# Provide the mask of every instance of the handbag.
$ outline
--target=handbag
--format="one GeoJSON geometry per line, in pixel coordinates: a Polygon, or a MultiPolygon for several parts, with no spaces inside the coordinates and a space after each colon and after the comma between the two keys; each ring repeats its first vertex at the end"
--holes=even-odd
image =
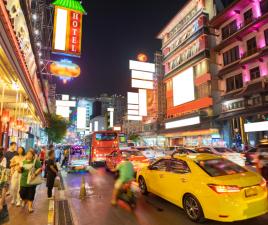
{"type": "Polygon", "coordinates": [[[30,185],[39,185],[43,183],[43,181],[40,173],[39,175],[38,175],[33,178],[32,178],[35,173],[36,169],[35,166],[37,158],[36,156],[32,166],[29,171],[27,179],[27,184],[30,185]]]}
{"type": "Polygon", "coordinates": [[[7,222],[9,219],[9,214],[7,204],[4,204],[2,210],[0,212],[0,224],[7,222]]]}
{"type": "Polygon", "coordinates": [[[55,179],[54,183],[54,187],[57,188],[61,187],[60,186],[60,177],[57,176],[55,179]]]}

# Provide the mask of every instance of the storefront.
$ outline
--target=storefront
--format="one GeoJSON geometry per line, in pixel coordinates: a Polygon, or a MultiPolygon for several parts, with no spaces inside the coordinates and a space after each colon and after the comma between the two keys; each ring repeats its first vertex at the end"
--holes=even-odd
{"type": "Polygon", "coordinates": [[[40,79],[37,75],[37,65],[36,60],[32,46],[29,30],[20,5],[18,1],[9,1],[5,5],[3,1],[0,2],[0,146],[7,148],[11,141],[15,141],[19,145],[27,148],[34,147],[37,143],[40,127],[46,124],[44,113],[48,111],[44,91],[40,85],[42,81],[40,79]]]}

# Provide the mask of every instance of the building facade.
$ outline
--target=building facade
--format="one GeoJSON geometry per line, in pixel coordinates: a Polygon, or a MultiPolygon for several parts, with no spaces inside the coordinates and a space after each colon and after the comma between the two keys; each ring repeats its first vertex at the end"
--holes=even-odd
{"type": "Polygon", "coordinates": [[[0,91],[1,95],[0,99],[0,114],[1,118],[0,123],[0,146],[7,147],[10,141],[15,141],[20,145],[26,148],[33,147],[39,144],[43,131],[42,127],[46,126],[45,113],[49,113],[48,98],[48,89],[43,78],[40,73],[40,61],[35,34],[32,24],[31,1],[0,1],[0,75],[0,91]]]}
{"type": "Polygon", "coordinates": [[[234,145],[241,147],[246,144],[254,145],[258,143],[258,140],[267,135],[268,127],[268,92],[268,0],[255,1],[245,0],[236,0],[211,20],[210,24],[215,30],[216,41],[215,54],[218,69],[219,87],[221,94],[221,114],[219,118],[222,129],[221,133],[226,143],[230,146],[234,145]]]}
{"type": "Polygon", "coordinates": [[[211,50],[214,46],[215,42],[215,36],[210,34],[208,23],[211,18],[216,14],[215,6],[213,0],[192,0],[187,2],[184,6],[160,33],[157,37],[162,40],[162,48],[164,71],[164,79],[166,95],[166,116],[163,129],[162,134],[169,139],[169,145],[185,145],[189,146],[206,145],[220,141],[219,129],[214,120],[217,115],[218,107],[216,99],[219,94],[217,90],[216,66],[211,57],[211,50]]]}

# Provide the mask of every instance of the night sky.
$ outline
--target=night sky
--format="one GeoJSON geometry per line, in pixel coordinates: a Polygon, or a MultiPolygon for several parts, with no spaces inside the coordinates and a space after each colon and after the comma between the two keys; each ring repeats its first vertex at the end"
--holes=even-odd
{"type": "Polygon", "coordinates": [[[130,85],[130,72],[128,69],[128,59],[135,59],[138,52],[144,52],[150,56],[150,61],[153,61],[153,55],[155,51],[160,50],[161,46],[160,40],[155,39],[157,35],[173,16],[175,15],[186,0],[83,0],[83,4],[86,8],[87,14],[84,18],[83,29],[82,55],[81,59],[73,59],[74,62],[78,63],[81,67],[82,72],[79,78],[74,79],[65,85],[61,82],[57,82],[57,93],[66,93],[78,96],[87,96],[92,97],[104,93],[112,94],[116,93],[125,95],[127,91],[131,90],[130,85]]]}

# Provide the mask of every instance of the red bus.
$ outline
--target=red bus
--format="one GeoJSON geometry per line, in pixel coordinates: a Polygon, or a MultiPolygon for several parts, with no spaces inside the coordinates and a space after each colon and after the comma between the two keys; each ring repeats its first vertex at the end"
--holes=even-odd
{"type": "Polygon", "coordinates": [[[114,131],[98,131],[98,132],[91,133],[93,134],[87,136],[85,141],[87,146],[89,146],[90,152],[90,163],[94,165],[95,164],[99,162],[104,162],[106,159],[106,155],[108,155],[112,152],[116,150],[120,150],[127,149],[128,147],[126,134],[114,131]]]}

